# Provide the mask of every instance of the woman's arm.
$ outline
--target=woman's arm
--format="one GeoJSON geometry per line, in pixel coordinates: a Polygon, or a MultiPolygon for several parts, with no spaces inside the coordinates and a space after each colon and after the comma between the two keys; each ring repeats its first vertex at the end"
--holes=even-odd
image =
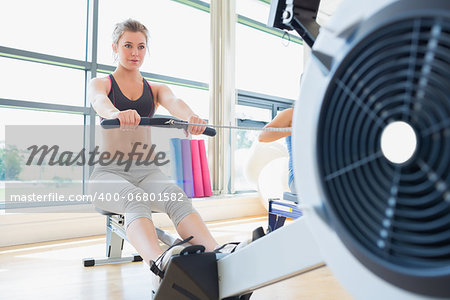
{"type": "MultiPolygon", "coordinates": [[[[284,110],[277,115],[271,122],[263,128],[281,128],[292,127],[293,108],[289,108],[284,110]]],[[[282,132],[262,131],[258,138],[259,142],[272,142],[281,138],[286,137],[291,135],[291,132],[282,132]]]]}
{"type": "MultiPolygon", "coordinates": [[[[153,84],[154,87],[156,87],[156,95],[157,103],[161,105],[169,111],[171,115],[183,120],[187,120],[189,123],[202,124],[206,124],[206,122],[193,112],[191,108],[182,100],[176,97],[170,89],[170,88],[165,85],[157,85],[153,84]]],[[[188,131],[192,134],[201,134],[205,130],[205,126],[189,126],[188,131]]]]}
{"type": "Polygon", "coordinates": [[[139,114],[134,110],[119,111],[111,102],[107,95],[109,91],[110,87],[110,82],[105,78],[95,78],[90,81],[88,88],[87,95],[88,99],[99,116],[106,119],[113,119],[118,118],[121,125],[138,125],[140,120],[139,114]]]}

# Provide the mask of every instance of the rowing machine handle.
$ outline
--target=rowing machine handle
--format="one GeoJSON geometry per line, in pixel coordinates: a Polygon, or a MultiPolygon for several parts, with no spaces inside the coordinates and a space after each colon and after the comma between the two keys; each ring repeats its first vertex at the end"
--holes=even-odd
{"type": "MultiPolygon", "coordinates": [[[[168,121],[173,120],[177,121],[177,122],[188,123],[185,121],[172,118],[154,118],[142,117],[140,121],[139,125],[145,126],[149,126],[168,127],[186,129],[188,125],[186,124],[172,124],[168,123],[168,121]]],[[[110,126],[114,127],[116,126],[120,126],[120,120],[118,119],[104,119],[100,122],[102,126],[110,126]]],[[[202,133],[205,135],[210,136],[212,137],[216,135],[216,131],[215,129],[210,127],[206,127],[205,131],[202,133]]]]}

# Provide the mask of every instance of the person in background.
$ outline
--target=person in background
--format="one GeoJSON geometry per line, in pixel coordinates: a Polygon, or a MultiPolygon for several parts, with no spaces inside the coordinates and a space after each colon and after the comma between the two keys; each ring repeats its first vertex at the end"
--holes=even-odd
{"type": "MultiPolygon", "coordinates": [[[[272,142],[285,137],[289,155],[289,174],[288,181],[289,187],[292,193],[296,194],[297,192],[295,185],[293,169],[292,155],[291,132],[264,131],[259,135],[258,140],[261,142],[272,142]]],[[[288,108],[278,113],[276,117],[268,124],[263,128],[291,128],[292,126],[293,108],[288,108]]]]}

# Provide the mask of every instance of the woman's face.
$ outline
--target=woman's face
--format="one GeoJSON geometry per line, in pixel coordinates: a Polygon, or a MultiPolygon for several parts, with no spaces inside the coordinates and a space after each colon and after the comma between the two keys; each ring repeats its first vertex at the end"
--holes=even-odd
{"type": "Polygon", "coordinates": [[[117,45],[113,44],[113,50],[118,56],[119,63],[123,66],[128,69],[139,69],[143,63],[145,55],[147,50],[146,45],[146,39],[145,35],[141,32],[135,32],[125,31],[119,40],[117,45]]]}

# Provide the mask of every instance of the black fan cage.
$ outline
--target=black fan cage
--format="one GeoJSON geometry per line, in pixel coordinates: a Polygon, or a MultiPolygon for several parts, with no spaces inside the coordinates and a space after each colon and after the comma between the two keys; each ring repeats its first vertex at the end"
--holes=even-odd
{"type": "MultiPolygon", "coordinates": [[[[336,226],[340,228],[351,249],[360,253],[374,265],[381,261],[385,268],[405,272],[437,276],[450,276],[450,40],[450,17],[412,17],[396,21],[379,28],[364,37],[343,60],[335,73],[326,93],[319,119],[317,141],[318,163],[322,187],[326,196],[325,203],[331,213],[336,226]],[[381,147],[381,135],[386,126],[395,121],[407,122],[414,130],[417,138],[417,147],[412,157],[402,164],[393,163],[384,156],[381,147]]],[[[449,286],[446,295],[450,296],[450,281],[449,286]]]]}

